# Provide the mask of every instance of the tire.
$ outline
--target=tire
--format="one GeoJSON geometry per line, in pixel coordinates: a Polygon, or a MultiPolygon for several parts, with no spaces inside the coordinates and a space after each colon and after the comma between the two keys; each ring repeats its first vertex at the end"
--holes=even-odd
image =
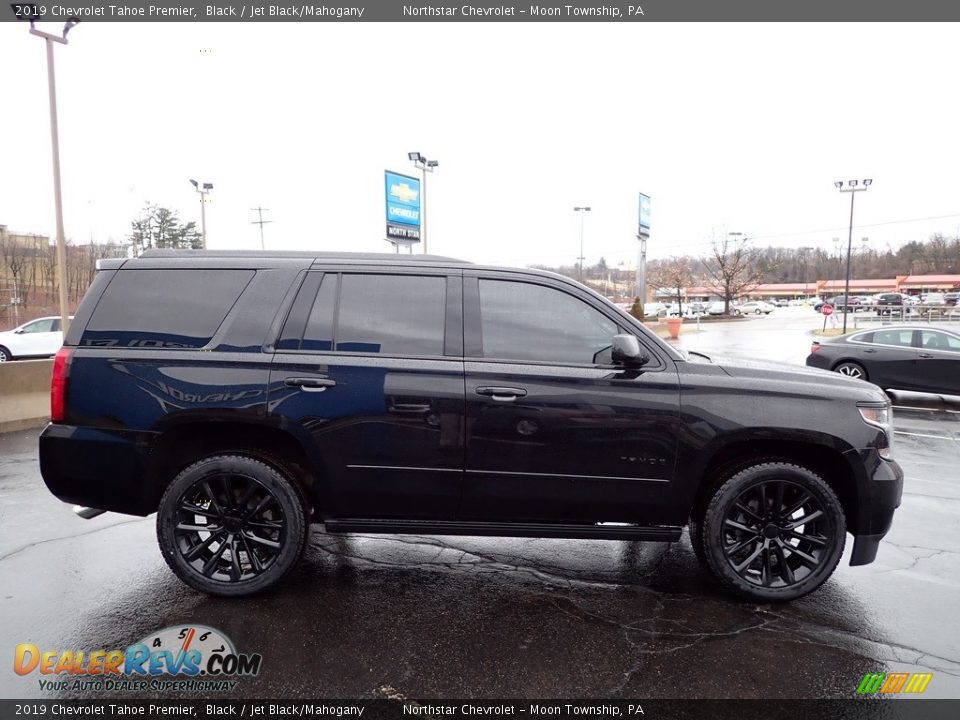
{"type": "Polygon", "coordinates": [[[777,461],[760,463],[743,469],[720,486],[711,497],[704,514],[701,539],[708,567],[721,584],[736,595],[753,601],[779,602],[797,599],[819,588],[834,571],[843,553],[846,529],[843,509],[836,495],[820,476],[808,469],[791,463],[777,461]]]}
{"type": "Polygon", "coordinates": [[[846,376],[867,381],[868,379],[868,375],[866,369],[858,363],[851,361],[844,361],[835,366],[833,370],[838,373],[842,374],[846,376]]]}
{"type": "Polygon", "coordinates": [[[298,484],[278,469],[247,455],[224,454],[202,459],[180,472],[163,493],[157,515],[157,537],[164,559],[176,575],[188,585],[209,595],[235,597],[257,593],[279,581],[294,565],[304,550],[309,532],[307,505],[298,484]]]}
{"type": "Polygon", "coordinates": [[[7,348],[0,346],[0,362],[7,362],[13,360],[13,356],[7,348]]]}
{"type": "Polygon", "coordinates": [[[709,569],[707,562],[702,540],[702,530],[701,521],[691,517],[688,524],[688,532],[691,545],[694,553],[697,559],[703,567],[709,569]]]}
{"type": "Polygon", "coordinates": [[[762,314],[762,310],[759,309],[755,310],[755,314],[758,315],[762,314]]]}

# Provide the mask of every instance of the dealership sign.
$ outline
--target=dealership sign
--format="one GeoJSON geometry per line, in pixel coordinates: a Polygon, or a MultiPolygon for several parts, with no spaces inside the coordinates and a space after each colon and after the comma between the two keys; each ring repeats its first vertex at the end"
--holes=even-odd
{"type": "Polygon", "coordinates": [[[385,170],[386,239],[396,242],[411,243],[420,241],[421,215],[421,200],[420,179],[385,170]]]}
{"type": "Polygon", "coordinates": [[[639,196],[639,222],[638,235],[645,237],[649,237],[650,233],[650,197],[641,193],[639,196]]]}

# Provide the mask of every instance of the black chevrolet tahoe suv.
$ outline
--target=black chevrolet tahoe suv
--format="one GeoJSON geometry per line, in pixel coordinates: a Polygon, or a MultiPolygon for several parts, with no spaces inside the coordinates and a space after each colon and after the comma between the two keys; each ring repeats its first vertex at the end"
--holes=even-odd
{"type": "Polygon", "coordinates": [[[547,272],[481,266],[439,257],[368,254],[150,251],[135,260],[104,260],[53,363],[51,421],[39,439],[41,472],[50,491],[88,517],[105,510],[144,516],[156,512],[158,542],[168,566],[188,585],[213,595],[238,596],[262,590],[286,574],[304,550],[311,524],[323,524],[326,533],[402,533],[623,540],[677,541],[686,525],[695,555],[725,588],[754,601],[791,600],[820,587],[840,561],[847,531],[854,536],[851,565],[870,564],[900,502],[903,472],[891,456],[891,403],[878,387],[821,370],[683,354],[589,288],[547,272]]]}

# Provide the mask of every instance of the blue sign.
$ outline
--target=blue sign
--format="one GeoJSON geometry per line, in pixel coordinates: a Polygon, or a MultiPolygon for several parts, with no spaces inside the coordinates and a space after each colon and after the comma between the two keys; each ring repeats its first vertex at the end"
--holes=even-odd
{"type": "Polygon", "coordinates": [[[641,193],[639,196],[639,234],[648,238],[650,234],[650,197],[641,193]]]}
{"type": "Polygon", "coordinates": [[[385,170],[386,239],[410,242],[419,242],[421,222],[421,192],[419,179],[385,170]]]}

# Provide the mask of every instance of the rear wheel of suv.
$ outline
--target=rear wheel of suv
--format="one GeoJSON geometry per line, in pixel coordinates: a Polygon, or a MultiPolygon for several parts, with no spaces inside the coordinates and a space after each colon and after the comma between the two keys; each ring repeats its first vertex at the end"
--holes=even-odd
{"type": "Polygon", "coordinates": [[[4,347],[0,345],[0,362],[12,361],[12,354],[4,347]]]}
{"type": "Polygon", "coordinates": [[[293,566],[304,549],[309,531],[305,502],[295,482],[273,467],[246,455],[228,454],[203,459],[184,469],[167,488],[161,500],[157,516],[158,541],[165,560],[180,579],[196,589],[212,595],[241,596],[258,592],[280,580],[293,566]]]}
{"type": "Polygon", "coordinates": [[[845,541],[845,518],[837,495],[815,472],[797,465],[781,462],[766,462],[749,467],[737,473],[718,488],[708,503],[697,538],[702,547],[709,568],[722,585],[736,594],[754,601],[772,602],[792,600],[816,590],[834,571],[842,554],[845,541]]]}

